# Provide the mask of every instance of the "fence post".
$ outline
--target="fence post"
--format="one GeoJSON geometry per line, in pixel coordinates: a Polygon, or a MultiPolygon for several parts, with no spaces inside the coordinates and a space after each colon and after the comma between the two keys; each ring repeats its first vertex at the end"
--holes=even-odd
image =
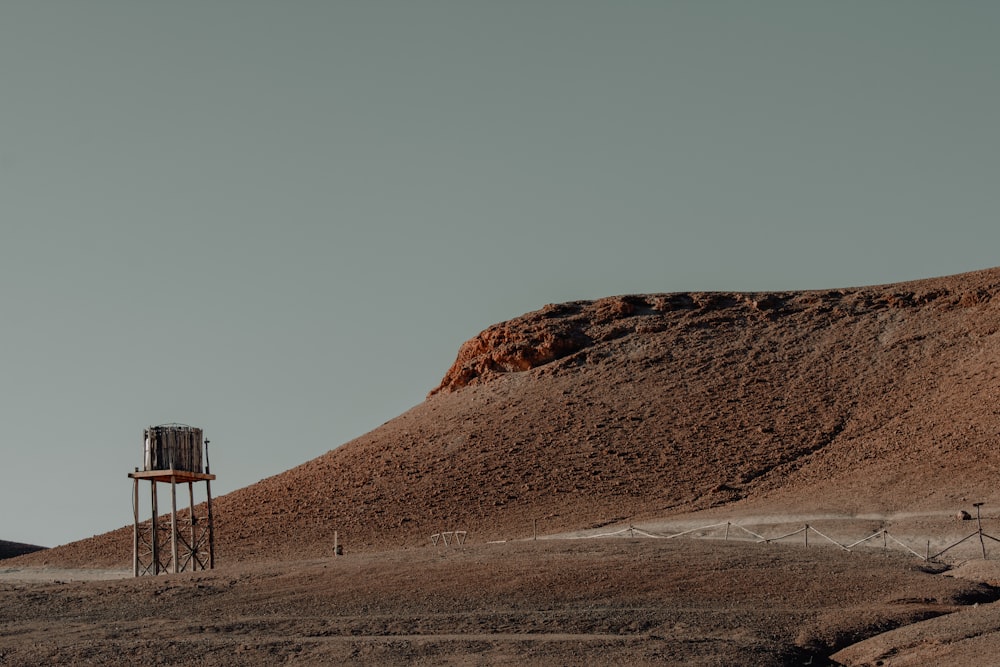
{"type": "Polygon", "coordinates": [[[809,543],[809,539],[808,541],[810,525],[806,523],[804,531],[805,537],[805,545],[808,549],[809,543]]]}
{"type": "Polygon", "coordinates": [[[979,537],[981,544],[983,559],[987,559],[987,556],[985,547],[985,543],[983,539],[983,534],[981,522],[981,515],[980,508],[983,504],[982,502],[974,503],[972,504],[976,507],[977,515],[977,522],[979,537]]]}
{"type": "Polygon", "coordinates": [[[728,541],[729,532],[730,526],[730,522],[727,521],[725,535],[725,541],[728,541]]]}

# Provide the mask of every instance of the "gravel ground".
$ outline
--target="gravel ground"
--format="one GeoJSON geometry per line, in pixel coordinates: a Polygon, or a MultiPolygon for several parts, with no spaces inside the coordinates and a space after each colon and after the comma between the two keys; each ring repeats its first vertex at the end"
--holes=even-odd
{"type": "Polygon", "coordinates": [[[459,547],[421,548],[283,563],[240,563],[205,572],[112,580],[72,581],[69,574],[50,581],[0,578],[0,662],[5,665],[70,664],[163,664],[254,665],[291,661],[300,664],[622,664],[765,665],[822,664],[836,650],[877,633],[995,598],[994,590],[976,581],[946,576],[898,553],[847,553],[837,549],[695,540],[542,540],[459,547]]]}

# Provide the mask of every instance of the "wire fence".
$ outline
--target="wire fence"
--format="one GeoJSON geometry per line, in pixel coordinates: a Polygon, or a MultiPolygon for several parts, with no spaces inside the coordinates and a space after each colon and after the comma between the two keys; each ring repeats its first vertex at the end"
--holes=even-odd
{"type": "Polygon", "coordinates": [[[979,538],[980,548],[983,559],[988,559],[986,540],[1000,543],[1000,539],[985,533],[979,520],[975,531],[932,552],[931,547],[931,540],[924,540],[924,553],[920,553],[913,547],[890,533],[888,529],[882,528],[863,538],[847,543],[836,540],[809,523],[790,531],[769,537],[736,523],[726,521],[689,529],[674,533],[663,533],[641,528],[631,525],[621,529],[609,532],[547,539],[593,539],[621,537],[659,539],[675,539],[684,537],[721,538],[727,541],[731,539],[752,540],[759,543],[773,543],[799,536],[808,548],[811,535],[844,551],[851,552],[857,547],[870,546],[881,539],[882,549],[894,548],[901,549],[924,561],[933,561],[974,538],[979,538]]]}

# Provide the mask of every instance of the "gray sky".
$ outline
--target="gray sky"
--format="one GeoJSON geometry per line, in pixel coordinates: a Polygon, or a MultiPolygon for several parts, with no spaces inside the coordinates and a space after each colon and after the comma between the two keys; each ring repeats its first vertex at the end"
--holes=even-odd
{"type": "Polygon", "coordinates": [[[219,495],[293,467],[370,430],[420,402],[446,371],[462,342],[489,325],[551,303],[619,294],[703,290],[787,290],[877,284],[998,266],[1000,2],[897,1],[783,2],[516,0],[395,1],[9,0],[0,5],[0,414],[3,422],[0,538],[53,546],[131,523],[129,470],[140,463],[143,428],[175,420],[206,429],[219,495]]]}

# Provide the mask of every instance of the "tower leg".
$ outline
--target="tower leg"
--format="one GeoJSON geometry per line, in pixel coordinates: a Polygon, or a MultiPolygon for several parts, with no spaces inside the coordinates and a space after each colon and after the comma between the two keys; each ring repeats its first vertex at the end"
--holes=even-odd
{"type": "Polygon", "coordinates": [[[152,561],[151,566],[153,575],[158,575],[160,571],[159,552],[158,517],[157,496],[156,481],[151,479],[151,495],[152,516],[151,525],[151,557],[152,561]]]}
{"type": "Polygon", "coordinates": [[[207,508],[208,533],[209,549],[209,569],[214,569],[215,560],[214,557],[214,526],[210,480],[206,480],[207,508]]]}
{"type": "Polygon", "coordinates": [[[133,573],[134,577],[139,577],[139,521],[138,496],[139,480],[135,477],[133,480],[133,499],[132,497],[134,523],[133,528],[133,573]]]}
{"type": "Polygon", "coordinates": [[[189,546],[190,552],[188,560],[191,564],[191,571],[197,571],[199,565],[198,552],[198,544],[196,530],[197,520],[195,514],[195,507],[192,482],[188,482],[189,498],[190,541],[189,546]]]}
{"type": "Polygon", "coordinates": [[[176,495],[176,480],[172,475],[171,480],[171,541],[172,573],[179,573],[178,535],[176,495]]]}

